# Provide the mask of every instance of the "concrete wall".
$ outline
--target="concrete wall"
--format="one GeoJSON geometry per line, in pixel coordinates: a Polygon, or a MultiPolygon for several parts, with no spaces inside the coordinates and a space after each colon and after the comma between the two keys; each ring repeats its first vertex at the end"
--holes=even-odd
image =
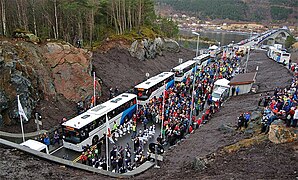
{"type": "MultiPolygon", "coordinates": [[[[250,92],[250,91],[252,87],[253,83],[249,84],[241,85],[236,85],[235,88],[238,86],[239,86],[240,89],[239,94],[240,95],[241,94],[245,94],[249,92],[250,92]]],[[[232,85],[230,88],[230,96],[232,96],[232,85]]],[[[236,91],[235,94],[236,96],[236,91]]]]}
{"type": "Polygon", "coordinates": [[[0,144],[3,144],[10,147],[15,148],[43,159],[65,165],[66,166],[75,168],[91,172],[96,173],[107,176],[117,178],[130,178],[145,171],[154,166],[154,163],[148,161],[143,164],[139,167],[128,173],[122,174],[115,173],[108,171],[103,170],[84,165],[79,163],[75,163],[71,161],[56,157],[56,156],[51,155],[37,151],[21,145],[19,144],[14,143],[0,138],[0,144]]]}

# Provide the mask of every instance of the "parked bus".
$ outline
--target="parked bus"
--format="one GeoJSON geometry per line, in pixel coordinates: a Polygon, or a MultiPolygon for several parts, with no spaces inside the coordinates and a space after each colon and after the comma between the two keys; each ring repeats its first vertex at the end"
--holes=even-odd
{"type": "Polygon", "coordinates": [[[128,121],[137,110],[137,96],[134,94],[124,93],[106,102],[96,106],[81,114],[67,121],[62,124],[63,140],[63,146],[66,148],[71,149],[75,151],[83,151],[83,146],[96,144],[103,136],[107,132],[106,123],[106,116],[111,128],[115,122],[119,125],[121,125],[128,121]]]}
{"type": "Polygon", "coordinates": [[[187,78],[187,76],[191,75],[192,72],[194,72],[196,64],[196,61],[192,60],[188,60],[190,61],[187,61],[173,68],[172,71],[173,72],[175,73],[174,78],[175,81],[180,82],[187,78]]]}
{"type": "Polygon", "coordinates": [[[194,58],[193,58],[199,65],[200,63],[200,67],[205,67],[207,65],[209,65],[207,64],[211,61],[211,57],[210,54],[203,54],[201,55],[194,58]]]}
{"type": "Polygon", "coordinates": [[[270,46],[267,52],[267,56],[271,59],[279,63],[281,63],[285,65],[289,64],[290,57],[290,53],[288,53],[285,51],[280,50],[275,47],[271,46],[270,46]]]}
{"type": "Polygon", "coordinates": [[[174,86],[174,73],[172,72],[163,72],[139,84],[134,87],[135,94],[137,94],[138,104],[140,105],[144,105],[149,102],[149,100],[153,98],[154,97],[158,98],[161,94],[162,95],[164,90],[174,86]]]}

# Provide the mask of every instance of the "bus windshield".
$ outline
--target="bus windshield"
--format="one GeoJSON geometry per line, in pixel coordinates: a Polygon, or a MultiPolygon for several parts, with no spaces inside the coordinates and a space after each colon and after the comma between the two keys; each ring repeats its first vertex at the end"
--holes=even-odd
{"type": "Polygon", "coordinates": [[[184,74],[183,71],[175,71],[175,77],[183,77],[184,74]]]}
{"type": "Polygon", "coordinates": [[[216,93],[212,93],[212,97],[219,99],[220,98],[220,94],[216,93]]]}
{"type": "Polygon", "coordinates": [[[135,89],[137,96],[138,99],[140,100],[144,100],[148,99],[148,90],[139,88],[137,89],[135,89]]]}
{"type": "Polygon", "coordinates": [[[78,130],[70,127],[67,127],[63,126],[62,129],[64,135],[64,139],[67,143],[68,142],[76,144],[81,142],[80,134],[78,130]]]}

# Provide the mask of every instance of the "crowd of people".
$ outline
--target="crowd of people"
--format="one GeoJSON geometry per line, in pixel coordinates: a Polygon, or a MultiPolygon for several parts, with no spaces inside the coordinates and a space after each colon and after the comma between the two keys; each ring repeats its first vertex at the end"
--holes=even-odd
{"type": "MultiPolygon", "coordinates": [[[[112,139],[109,138],[109,144],[113,145],[109,155],[109,170],[118,173],[124,173],[133,170],[147,160],[149,157],[147,153],[145,153],[144,146],[154,135],[155,131],[155,126],[153,125],[147,126],[149,127],[144,126],[144,128],[139,128],[139,131],[137,133],[136,123],[137,121],[135,117],[123,126],[118,126],[115,121],[112,132],[112,139]],[[131,139],[133,143],[133,149],[130,146],[128,142],[125,147],[118,145],[117,147],[116,142],[126,135],[130,135],[131,139]]],[[[101,169],[106,170],[107,166],[105,147],[101,145],[106,144],[105,137],[96,145],[92,147],[87,145],[84,149],[80,158],[82,163],[93,167],[101,169]]],[[[136,117],[136,115],[133,116],[136,117]]]]}
{"type": "Polygon", "coordinates": [[[188,77],[181,82],[174,85],[174,87],[168,89],[165,93],[165,99],[162,95],[159,97],[155,97],[147,104],[141,108],[140,108],[137,116],[139,121],[160,122],[164,115],[164,122],[162,127],[162,131],[160,143],[165,144],[173,145],[184,137],[186,133],[190,132],[202,123],[206,123],[214,113],[218,111],[222,103],[221,100],[216,102],[212,101],[212,91],[214,86],[214,82],[218,79],[225,78],[230,80],[232,78],[234,69],[238,67],[240,62],[240,57],[237,56],[232,59],[224,58],[208,65],[208,66],[198,69],[195,75],[196,82],[194,84],[195,87],[193,88],[193,75],[188,77]],[[192,104],[192,88],[195,90],[194,95],[194,99],[192,104]],[[190,121],[191,112],[193,113],[190,121]],[[193,111],[191,110],[194,103],[193,111]],[[202,114],[201,117],[197,115],[202,114]]]}
{"type": "Polygon", "coordinates": [[[269,127],[272,122],[277,119],[280,119],[284,121],[286,126],[289,127],[297,127],[298,115],[298,88],[298,76],[296,75],[295,75],[292,80],[291,86],[286,88],[275,88],[274,92],[272,96],[268,93],[265,96],[261,95],[260,98],[258,105],[264,107],[262,122],[263,126],[262,127],[262,132],[266,132],[265,133],[269,131],[269,127]]]}
{"type": "MultiPolygon", "coordinates": [[[[162,130],[156,141],[160,145],[172,146],[182,139],[187,133],[191,133],[193,129],[198,127],[203,123],[208,122],[213,114],[218,111],[222,103],[221,99],[217,102],[212,101],[212,91],[214,86],[214,82],[218,79],[225,78],[229,80],[233,77],[235,68],[238,68],[241,60],[239,56],[231,59],[225,57],[210,64],[204,67],[197,68],[196,73],[187,77],[181,82],[177,83],[172,87],[166,90],[162,96],[152,98],[148,104],[138,108],[137,112],[133,116],[131,120],[120,126],[115,121],[113,128],[113,142],[129,133],[134,145],[132,150],[128,143],[125,148],[114,145],[109,157],[110,163],[110,170],[121,173],[129,171],[140,165],[145,161],[150,158],[144,149],[144,145],[154,136],[155,130],[155,124],[160,124],[163,118],[162,130]],[[192,99],[192,93],[194,93],[194,99],[192,99]],[[195,83],[192,82],[195,77],[195,83]]],[[[100,154],[101,151],[94,149],[86,148],[81,157],[82,163],[99,168],[106,169],[102,166],[106,166],[105,154],[100,154]]],[[[113,96],[111,89],[111,96],[113,96]]]]}

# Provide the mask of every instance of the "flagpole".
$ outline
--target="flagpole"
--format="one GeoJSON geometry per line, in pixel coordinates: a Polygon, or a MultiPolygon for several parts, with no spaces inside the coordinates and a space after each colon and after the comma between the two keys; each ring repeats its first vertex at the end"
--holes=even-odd
{"type": "Polygon", "coordinates": [[[166,84],[165,82],[164,84],[164,88],[165,88],[163,93],[163,97],[162,112],[162,116],[161,131],[161,138],[163,138],[163,133],[162,135],[163,131],[164,117],[164,113],[165,99],[166,84]]]}
{"type": "Polygon", "coordinates": [[[107,128],[106,137],[106,157],[107,171],[109,171],[109,152],[108,143],[109,145],[108,140],[108,122],[107,113],[106,116],[106,127],[107,125],[106,130],[107,128]]]}
{"type": "Polygon", "coordinates": [[[189,129],[192,123],[192,119],[194,106],[195,103],[194,102],[195,88],[196,76],[197,66],[197,62],[195,65],[195,69],[194,73],[192,87],[193,85],[192,90],[192,96],[190,114],[190,120],[188,126],[188,130],[186,131],[189,131],[189,129]]]}
{"type": "Polygon", "coordinates": [[[96,85],[95,76],[95,72],[93,72],[93,75],[94,79],[93,77],[94,82],[93,80],[94,86],[94,93],[93,91],[94,95],[93,98],[94,96],[94,102],[93,107],[97,106],[96,105],[96,85]]]}
{"type": "MultiPolygon", "coordinates": [[[[24,143],[25,141],[24,133],[23,124],[22,115],[19,113],[21,125],[22,137],[24,143]]],[[[18,104],[20,102],[19,97],[19,95],[17,95],[18,104]]]]}

